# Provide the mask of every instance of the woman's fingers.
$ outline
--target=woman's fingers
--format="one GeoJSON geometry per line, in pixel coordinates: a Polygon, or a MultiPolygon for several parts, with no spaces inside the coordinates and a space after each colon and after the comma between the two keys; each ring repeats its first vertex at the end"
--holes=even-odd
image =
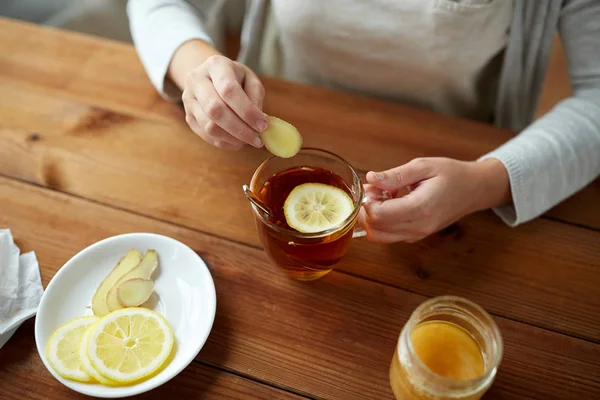
{"type": "Polygon", "coordinates": [[[190,73],[186,82],[186,87],[182,97],[187,113],[186,119],[192,130],[208,142],[222,148],[233,149],[241,148],[241,143],[249,144],[255,147],[262,147],[262,142],[259,133],[267,128],[267,117],[262,111],[262,103],[264,96],[264,88],[258,77],[248,68],[223,56],[217,55],[209,57],[200,67],[190,73]]]}
{"type": "Polygon", "coordinates": [[[203,139],[209,143],[217,147],[228,150],[238,150],[242,148],[244,143],[238,139],[232,136],[205,116],[203,110],[197,102],[192,102],[184,105],[186,112],[186,121],[194,133],[198,134],[203,139]]]}
{"type": "Polygon", "coordinates": [[[262,147],[262,142],[258,136],[258,133],[252,129],[234,113],[232,109],[224,102],[209,79],[204,79],[195,82],[192,88],[193,93],[208,119],[213,122],[231,135],[248,144],[258,147],[262,147]]]}
{"type": "Polygon", "coordinates": [[[419,223],[417,222],[410,221],[395,227],[390,227],[390,231],[375,226],[369,219],[368,215],[364,209],[359,213],[359,223],[365,230],[367,234],[367,239],[374,242],[386,243],[405,242],[412,243],[424,238],[414,227],[419,223]]]}
{"type": "Polygon", "coordinates": [[[363,187],[364,187],[365,197],[367,201],[383,201],[390,200],[396,197],[398,193],[395,191],[390,192],[390,191],[380,189],[370,184],[364,184],[363,187]]]}
{"type": "Polygon", "coordinates": [[[401,224],[421,218],[419,200],[417,196],[409,195],[398,198],[380,201],[370,201],[364,204],[365,211],[368,215],[371,224],[379,228],[389,227],[390,229],[401,224]]]}
{"type": "MultiPolygon", "coordinates": [[[[256,74],[249,69],[247,69],[245,77],[243,81],[243,88],[251,102],[253,104],[260,110],[262,110],[265,93],[264,87],[262,83],[256,74]]],[[[261,124],[260,126],[256,125],[259,131],[266,129],[266,124],[263,129],[261,124]]],[[[263,122],[267,123],[266,116],[263,122]]]]}
{"type": "Polygon", "coordinates": [[[419,240],[412,236],[411,234],[403,232],[384,232],[375,230],[367,234],[367,239],[373,242],[384,243],[389,243],[404,242],[411,243],[415,242],[419,240]]]}
{"type": "Polygon", "coordinates": [[[398,241],[413,242],[421,239],[428,234],[428,219],[424,212],[425,196],[427,192],[415,192],[396,198],[385,197],[386,191],[369,184],[365,184],[365,193],[369,201],[365,203],[359,217],[368,234],[367,236],[371,241],[388,242],[398,241]]]}
{"type": "Polygon", "coordinates": [[[241,150],[243,146],[243,142],[242,144],[232,144],[226,141],[216,140],[211,144],[216,147],[224,150],[235,151],[241,150]]]}
{"type": "Polygon", "coordinates": [[[426,159],[415,159],[407,163],[398,167],[382,172],[369,172],[367,175],[367,181],[371,184],[381,189],[390,190],[397,190],[403,188],[409,187],[434,176],[432,163],[426,159]]]}
{"type": "Polygon", "coordinates": [[[256,76],[248,69],[227,59],[221,58],[214,61],[207,61],[207,71],[216,91],[220,97],[242,121],[254,130],[260,132],[267,128],[267,120],[265,114],[251,101],[250,94],[245,91],[241,84],[248,80],[248,86],[253,91],[252,95],[256,100],[262,97],[258,91],[262,89],[262,85],[256,76]]]}

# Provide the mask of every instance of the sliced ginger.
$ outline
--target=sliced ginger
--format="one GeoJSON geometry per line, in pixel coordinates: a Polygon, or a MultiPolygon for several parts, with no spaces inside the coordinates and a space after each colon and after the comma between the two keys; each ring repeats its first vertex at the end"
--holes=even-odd
{"type": "Polygon", "coordinates": [[[108,292],[106,300],[107,307],[110,312],[118,310],[126,307],[119,302],[117,287],[122,283],[126,281],[136,279],[147,280],[151,280],[152,275],[158,264],[158,253],[154,250],[148,250],[144,255],[138,265],[120,278],[108,292]]]}
{"type": "Polygon", "coordinates": [[[261,133],[261,138],[269,151],[276,156],[283,158],[289,158],[294,156],[300,151],[303,142],[302,137],[297,129],[292,125],[287,122],[275,117],[269,116],[267,129],[261,133]]]}
{"type": "Polygon", "coordinates": [[[153,292],[154,288],[153,280],[147,279],[135,278],[123,282],[117,285],[116,288],[118,300],[122,307],[135,307],[139,306],[148,300],[153,292]]]}
{"type": "Polygon", "coordinates": [[[137,250],[133,249],[127,252],[125,256],[121,259],[99,286],[92,299],[92,309],[95,316],[104,316],[110,312],[107,302],[108,293],[122,277],[137,267],[143,255],[137,250]]]}

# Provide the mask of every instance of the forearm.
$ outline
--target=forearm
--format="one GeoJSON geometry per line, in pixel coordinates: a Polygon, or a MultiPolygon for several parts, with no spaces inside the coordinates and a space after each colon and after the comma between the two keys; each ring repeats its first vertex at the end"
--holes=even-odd
{"type": "Polygon", "coordinates": [[[167,78],[171,80],[179,89],[183,90],[185,86],[186,78],[189,73],[205,61],[211,56],[221,54],[209,44],[202,40],[194,39],[185,43],[178,48],[174,54],[169,66],[168,71],[167,78]]]}
{"type": "MultiPolygon", "coordinates": [[[[180,58],[186,62],[174,64],[174,82],[168,76],[168,72],[175,54],[180,50],[183,55],[189,52],[181,50],[186,47],[193,48],[201,47],[197,44],[183,46],[188,43],[203,42],[207,48],[213,41],[205,28],[210,8],[219,2],[201,2],[202,6],[197,8],[182,0],[129,0],[127,8],[131,31],[133,40],[139,55],[152,83],[163,97],[173,101],[181,100],[181,91],[173,83],[181,84],[185,79],[186,72],[178,72],[180,68],[184,71],[186,65],[198,64],[198,60],[190,59],[190,55],[180,58]]],[[[200,59],[205,52],[200,52],[195,56],[200,59]]],[[[189,54],[198,53],[190,51],[189,54]]]]}
{"type": "Polygon", "coordinates": [[[563,101],[550,112],[535,122],[516,137],[481,159],[499,159],[508,172],[514,206],[496,208],[497,213],[510,225],[514,226],[532,219],[540,215],[580,189],[597,177],[600,172],[600,113],[599,91],[591,91],[587,93],[579,93],[574,97],[563,101]]]}

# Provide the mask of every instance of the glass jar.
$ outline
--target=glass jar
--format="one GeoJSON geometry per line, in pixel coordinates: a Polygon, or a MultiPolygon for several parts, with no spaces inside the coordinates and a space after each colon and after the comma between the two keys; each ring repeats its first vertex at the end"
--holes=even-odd
{"type": "Polygon", "coordinates": [[[487,312],[469,300],[452,296],[443,296],[428,300],[419,306],[402,329],[390,369],[390,383],[397,400],[446,400],[477,400],[488,390],[494,379],[502,357],[503,345],[501,334],[495,322],[487,312]],[[462,373],[468,374],[457,378],[462,373]]]}

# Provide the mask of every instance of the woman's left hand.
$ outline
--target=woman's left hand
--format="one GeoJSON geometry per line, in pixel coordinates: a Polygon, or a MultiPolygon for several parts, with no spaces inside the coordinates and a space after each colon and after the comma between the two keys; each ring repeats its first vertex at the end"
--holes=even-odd
{"type": "Polygon", "coordinates": [[[511,202],[509,178],[504,166],[498,159],[490,159],[479,162],[467,162],[444,158],[419,158],[401,166],[382,172],[371,172],[367,174],[366,194],[370,199],[361,211],[360,218],[370,240],[380,242],[415,242],[448,226],[463,217],[474,212],[511,202]],[[387,200],[381,200],[384,192],[389,192],[394,198],[387,200]],[[400,192],[406,188],[409,193],[402,196],[400,192]]]}

